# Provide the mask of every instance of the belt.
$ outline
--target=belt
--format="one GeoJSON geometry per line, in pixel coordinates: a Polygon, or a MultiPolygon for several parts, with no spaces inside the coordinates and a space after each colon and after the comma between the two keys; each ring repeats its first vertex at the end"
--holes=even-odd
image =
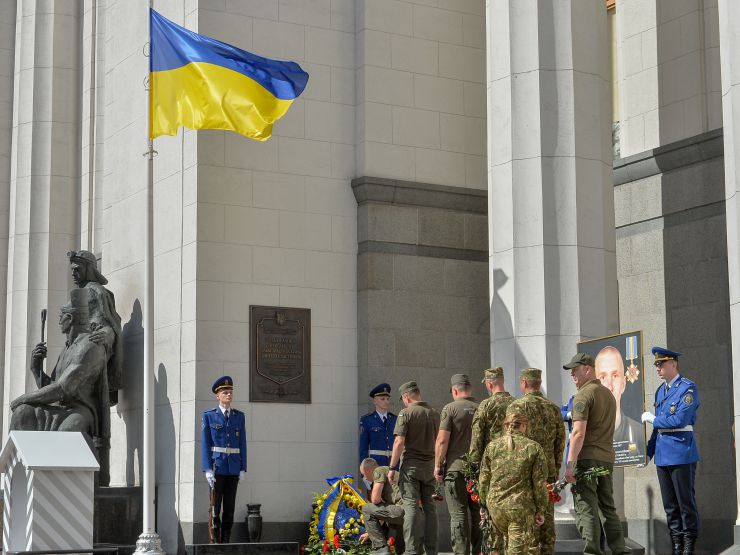
{"type": "Polygon", "coordinates": [[[369,455],[374,455],[390,457],[391,455],[391,451],[389,450],[372,450],[372,449],[368,451],[369,455]]]}
{"type": "Polygon", "coordinates": [[[688,425],[686,426],[681,428],[667,429],[658,429],[656,430],[660,433],[683,432],[693,432],[693,427],[692,425],[688,425]]]}
{"type": "Polygon", "coordinates": [[[241,449],[237,448],[227,447],[217,447],[215,446],[211,448],[212,453],[213,452],[218,453],[235,454],[239,454],[241,449]]]}

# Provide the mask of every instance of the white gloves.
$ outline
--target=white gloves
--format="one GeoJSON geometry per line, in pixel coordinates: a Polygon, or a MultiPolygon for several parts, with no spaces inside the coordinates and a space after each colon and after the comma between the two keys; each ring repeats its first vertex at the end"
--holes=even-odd
{"type": "Polygon", "coordinates": [[[214,471],[208,470],[206,471],[205,472],[205,477],[210,487],[213,488],[215,484],[215,476],[213,472],[214,471]]]}
{"type": "Polygon", "coordinates": [[[655,418],[655,414],[654,416],[651,412],[644,412],[641,417],[641,420],[643,423],[648,422],[652,424],[655,418]]]}
{"type": "Polygon", "coordinates": [[[243,480],[246,474],[246,472],[244,471],[240,471],[239,475],[239,479],[238,480],[240,484],[243,480]]]}

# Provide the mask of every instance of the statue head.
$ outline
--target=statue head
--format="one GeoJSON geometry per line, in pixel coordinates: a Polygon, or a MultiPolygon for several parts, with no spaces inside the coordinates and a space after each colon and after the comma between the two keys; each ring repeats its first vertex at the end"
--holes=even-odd
{"type": "Polygon", "coordinates": [[[79,251],[70,251],[66,254],[69,257],[71,266],[73,279],[76,285],[81,286],[90,281],[105,285],[109,282],[99,271],[97,267],[97,260],[94,254],[89,251],[83,250],[79,251]]]}
{"type": "Polygon", "coordinates": [[[61,307],[60,312],[60,326],[63,333],[68,333],[73,326],[80,328],[86,328],[89,324],[89,310],[88,306],[89,296],[89,289],[79,288],[70,290],[70,301],[61,307]]]}

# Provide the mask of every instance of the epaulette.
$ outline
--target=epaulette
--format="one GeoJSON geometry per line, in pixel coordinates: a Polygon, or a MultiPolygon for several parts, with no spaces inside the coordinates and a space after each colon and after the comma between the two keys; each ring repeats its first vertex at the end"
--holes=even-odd
{"type": "Polygon", "coordinates": [[[232,413],[239,414],[244,414],[243,412],[237,409],[230,409],[234,412],[232,413]]]}
{"type": "Polygon", "coordinates": [[[216,408],[209,409],[203,412],[206,413],[211,413],[219,410],[219,408],[218,407],[214,407],[216,408]]]}

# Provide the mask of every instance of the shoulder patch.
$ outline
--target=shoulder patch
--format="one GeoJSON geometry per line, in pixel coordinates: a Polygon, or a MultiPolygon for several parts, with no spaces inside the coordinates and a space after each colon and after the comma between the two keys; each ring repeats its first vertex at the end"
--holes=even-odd
{"type": "Polygon", "coordinates": [[[573,411],[580,413],[584,412],[586,408],[586,402],[581,400],[576,402],[573,407],[573,411]]]}
{"type": "Polygon", "coordinates": [[[693,396],[691,393],[687,393],[683,398],[683,400],[684,404],[689,405],[693,404],[693,396]]]}

